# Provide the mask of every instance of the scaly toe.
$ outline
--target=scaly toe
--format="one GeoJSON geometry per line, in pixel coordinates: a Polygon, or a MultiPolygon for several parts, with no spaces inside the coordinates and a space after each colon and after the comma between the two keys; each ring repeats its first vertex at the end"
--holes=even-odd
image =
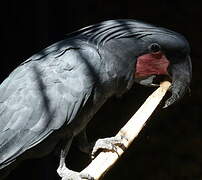
{"type": "Polygon", "coordinates": [[[117,136],[119,137],[112,137],[108,138],[100,139],[97,140],[94,146],[91,154],[91,158],[93,159],[96,153],[99,149],[109,150],[110,151],[117,152],[117,146],[122,147],[120,148],[124,147],[123,141],[124,139],[128,140],[122,136],[117,136]]]}
{"type": "Polygon", "coordinates": [[[88,174],[81,173],[80,176],[82,179],[93,180],[95,180],[93,177],[88,174]]]}

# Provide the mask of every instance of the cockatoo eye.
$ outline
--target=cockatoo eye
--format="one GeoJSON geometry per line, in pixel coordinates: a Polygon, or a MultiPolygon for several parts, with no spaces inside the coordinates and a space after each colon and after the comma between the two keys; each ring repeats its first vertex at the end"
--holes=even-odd
{"type": "Polygon", "coordinates": [[[152,43],[149,47],[149,51],[152,53],[156,53],[160,51],[161,50],[161,46],[157,43],[152,43]]]}

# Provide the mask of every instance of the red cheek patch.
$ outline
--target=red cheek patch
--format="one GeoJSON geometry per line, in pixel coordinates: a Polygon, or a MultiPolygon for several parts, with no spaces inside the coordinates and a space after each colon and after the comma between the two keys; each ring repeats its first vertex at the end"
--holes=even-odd
{"type": "Polygon", "coordinates": [[[137,59],[136,68],[135,77],[137,78],[144,77],[152,75],[166,75],[168,74],[167,70],[169,63],[169,62],[163,53],[159,52],[157,53],[152,53],[143,55],[138,57],[137,59]]]}

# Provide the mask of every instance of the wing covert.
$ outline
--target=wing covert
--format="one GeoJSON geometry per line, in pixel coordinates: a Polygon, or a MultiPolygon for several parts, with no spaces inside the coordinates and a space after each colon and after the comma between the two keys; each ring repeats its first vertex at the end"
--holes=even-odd
{"type": "Polygon", "coordinates": [[[90,72],[80,56],[75,50],[68,52],[66,52],[58,58],[53,54],[49,54],[39,61],[29,61],[23,64],[13,71],[9,77],[1,84],[0,89],[0,169],[6,166],[16,159],[15,158],[27,150],[39,143],[53,132],[53,131],[58,129],[65,124],[70,123],[85,104],[90,96],[92,91],[94,82],[91,77],[90,72]]]}

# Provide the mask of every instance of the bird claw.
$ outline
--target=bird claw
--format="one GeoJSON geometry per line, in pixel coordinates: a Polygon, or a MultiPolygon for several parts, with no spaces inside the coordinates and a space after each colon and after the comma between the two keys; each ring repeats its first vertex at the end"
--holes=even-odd
{"type": "Polygon", "coordinates": [[[124,148],[125,147],[123,143],[124,138],[125,139],[127,140],[128,139],[122,136],[117,136],[113,137],[100,139],[97,140],[95,144],[91,153],[91,158],[94,159],[95,155],[98,150],[102,149],[115,152],[118,154],[117,150],[117,146],[122,147],[120,148],[124,148]]]}
{"type": "Polygon", "coordinates": [[[95,180],[93,177],[88,174],[80,173],[80,177],[83,179],[90,180],[95,180]]]}
{"type": "Polygon", "coordinates": [[[63,179],[61,180],[94,180],[94,178],[88,174],[84,173],[80,173],[75,171],[70,170],[66,167],[64,165],[63,167],[59,167],[57,170],[58,175],[63,179]]]}

